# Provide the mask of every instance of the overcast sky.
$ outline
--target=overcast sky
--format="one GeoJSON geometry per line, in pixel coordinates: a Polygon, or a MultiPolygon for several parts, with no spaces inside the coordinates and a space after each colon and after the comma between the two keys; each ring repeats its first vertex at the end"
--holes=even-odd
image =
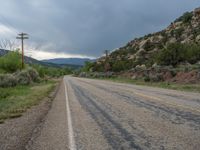
{"type": "Polygon", "coordinates": [[[200,0],[0,0],[1,4],[0,15],[0,39],[15,39],[16,34],[23,31],[29,34],[30,39],[26,41],[26,54],[38,59],[52,58],[57,57],[96,57],[101,56],[103,51],[106,49],[111,50],[123,46],[129,41],[137,37],[153,32],[161,30],[168,26],[172,21],[187,11],[191,11],[195,8],[200,7],[200,0]]]}

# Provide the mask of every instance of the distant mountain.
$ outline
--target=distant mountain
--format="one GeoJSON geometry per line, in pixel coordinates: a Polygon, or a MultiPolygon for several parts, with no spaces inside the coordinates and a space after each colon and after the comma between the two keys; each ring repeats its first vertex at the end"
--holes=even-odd
{"type": "MultiPolygon", "coordinates": [[[[75,68],[73,69],[81,68],[81,65],[71,64],[58,64],[50,62],[46,62],[37,60],[33,58],[26,56],[23,58],[25,59],[25,63],[30,64],[35,64],[51,67],[66,67],[75,68]]],[[[0,49],[0,57],[5,55],[11,51],[8,50],[0,49]]]]}
{"type": "Polygon", "coordinates": [[[86,61],[92,62],[96,61],[94,59],[84,58],[56,58],[54,59],[42,60],[42,62],[50,63],[59,64],[65,64],[78,65],[83,66],[84,65],[86,61]]]}

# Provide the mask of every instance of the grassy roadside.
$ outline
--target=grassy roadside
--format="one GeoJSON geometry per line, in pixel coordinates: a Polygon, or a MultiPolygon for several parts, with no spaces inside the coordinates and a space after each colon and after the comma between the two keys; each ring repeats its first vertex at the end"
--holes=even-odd
{"type": "Polygon", "coordinates": [[[57,83],[56,81],[49,81],[45,83],[40,83],[24,86],[19,86],[7,88],[0,88],[0,123],[3,123],[5,119],[11,118],[15,118],[21,116],[23,112],[24,112],[29,108],[32,106],[39,104],[39,103],[44,97],[48,96],[51,91],[53,90],[57,83]]]}
{"type": "Polygon", "coordinates": [[[118,77],[114,78],[97,78],[103,80],[107,80],[120,83],[127,83],[131,84],[142,85],[156,87],[170,89],[182,91],[195,92],[196,92],[200,93],[200,84],[179,84],[175,83],[159,82],[145,82],[141,80],[136,80],[125,78],[118,77]]]}

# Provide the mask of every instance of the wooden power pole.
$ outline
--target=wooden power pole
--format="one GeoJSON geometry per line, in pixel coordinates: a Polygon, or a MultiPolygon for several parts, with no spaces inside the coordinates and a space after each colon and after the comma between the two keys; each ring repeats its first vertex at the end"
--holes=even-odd
{"type": "Polygon", "coordinates": [[[28,34],[21,32],[23,33],[17,34],[19,35],[15,38],[20,39],[21,39],[21,43],[22,57],[22,70],[24,67],[24,39],[28,39],[28,34]]]}
{"type": "Polygon", "coordinates": [[[104,51],[106,57],[106,61],[108,59],[109,51],[107,50],[104,51]]]}
{"type": "Polygon", "coordinates": [[[104,51],[106,59],[105,60],[105,66],[104,64],[105,72],[106,72],[110,70],[109,57],[109,50],[106,50],[104,51]]]}

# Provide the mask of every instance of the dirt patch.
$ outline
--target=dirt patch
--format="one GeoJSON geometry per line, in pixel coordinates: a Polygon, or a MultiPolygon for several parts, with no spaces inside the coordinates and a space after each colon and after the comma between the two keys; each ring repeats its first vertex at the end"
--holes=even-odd
{"type": "Polygon", "coordinates": [[[127,72],[124,72],[118,75],[119,76],[127,78],[136,79],[143,79],[147,77],[148,77],[150,81],[164,81],[168,82],[183,83],[192,83],[192,84],[196,83],[200,83],[200,70],[184,71],[175,71],[164,69],[158,69],[160,70],[153,69],[150,69],[146,70],[135,70],[127,72]]]}
{"type": "Polygon", "coordinates": [[[178,72],[175,77],[171,79],[172,82],[183,83],[199,83],[200,81],[200,71],[194,70],[193,71],[187,72],[178,72]]]}

